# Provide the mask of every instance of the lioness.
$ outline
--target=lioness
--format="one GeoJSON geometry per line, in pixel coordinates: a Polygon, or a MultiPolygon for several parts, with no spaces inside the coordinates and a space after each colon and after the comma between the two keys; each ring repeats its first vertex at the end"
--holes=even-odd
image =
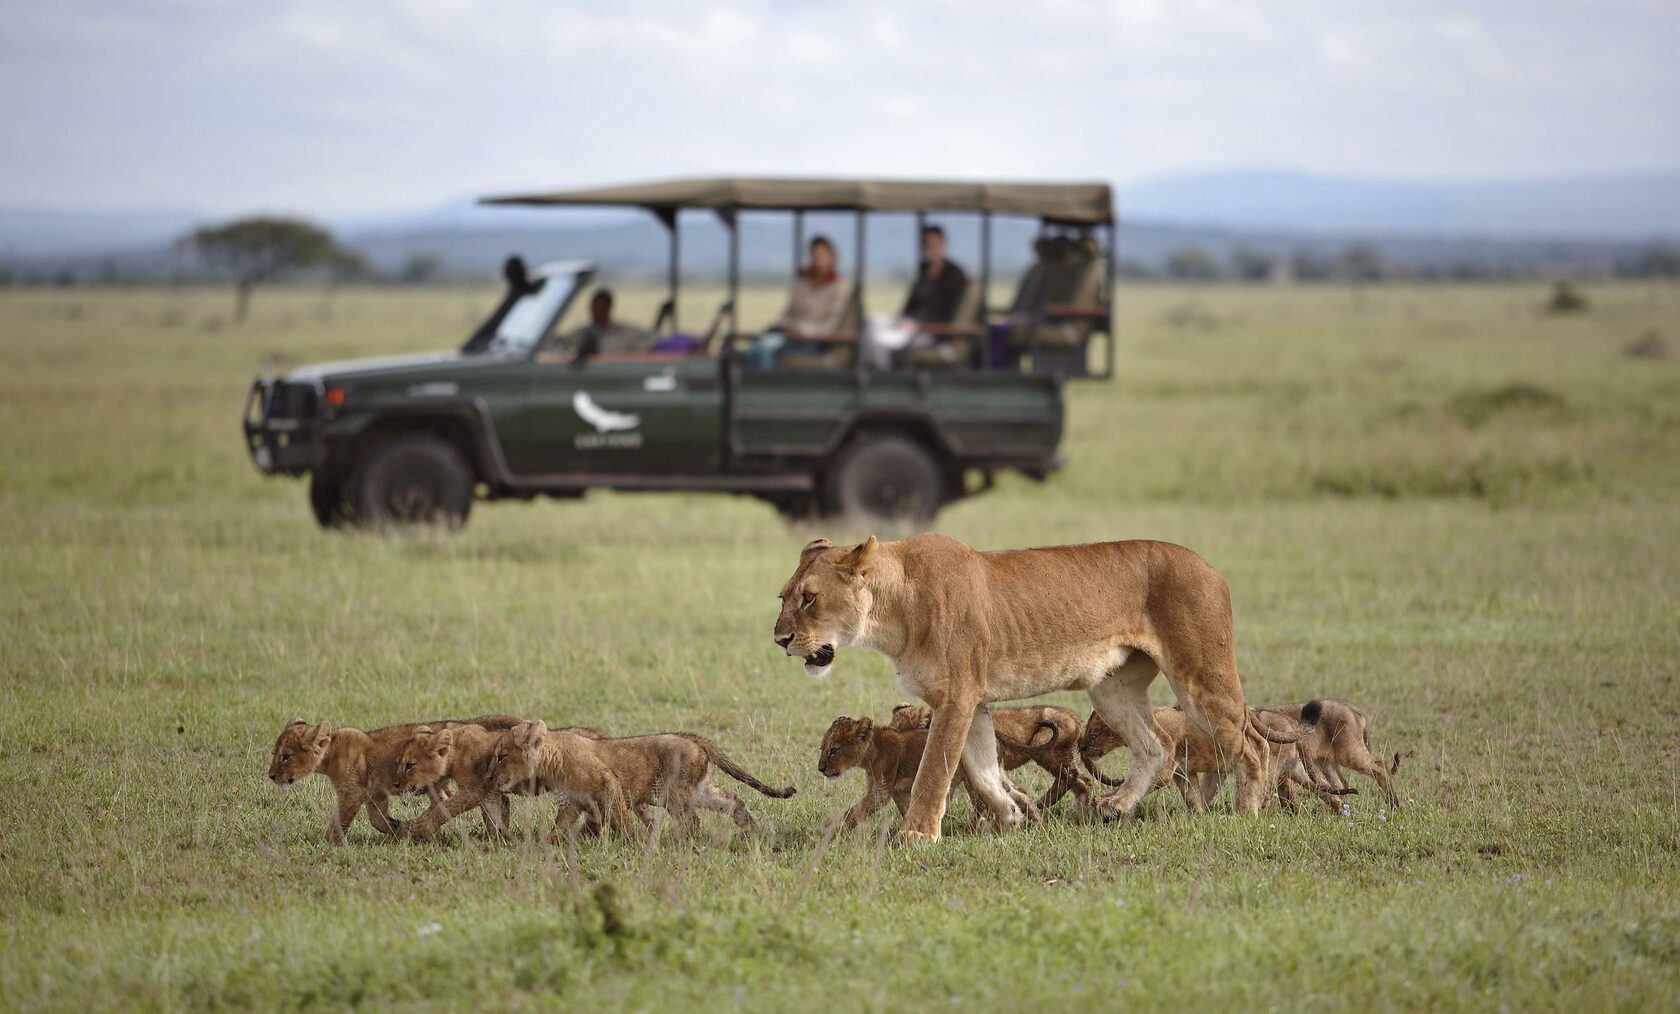
{"type": "Polygon", "coordinates": [[[549,841],[562,841],[581,810],[595,827],[604,827],[633,840],[641,837],[642,828],[630,821],[630,809],[664,806],[681,836],[693,835],[700,828],[696,807],[727,813],[745,831],[753,828],[751,815],[738,795],[715,786],[709,773],[712,765],[769,797],[786,798],[796,793],[794,788],[773,789],[737,765],[710,740],[691,733],[669,733],[634,737],[591,739],[568,731],[550,731],[541,720],[519,724],[502,735],[491,760],[491,779],[500,791],[557,792],[563,799],[549,841]]]}
{"type": "MultiPolygon", "coordinates": [[[[1084,729],[1080,719],[1069,709],[1051,705],[991,709],[1000,767],[1006,773],[1013,772],[1030,761],[1052,775],[1054,781],[1035,805],[1041,811],[1053,805],[1069,791],[1073,792],[1077,807],[1085,808],[1090,802],[1091,784],[1079,770],[1075,755],[1084,729]]],[[[925,706],[898,704],[892,711],[892,728],[925,729],[931,725],[932,711],[925,706]]]]}
{"type": "Polygon", "coordinates": [[[1097,803],[1104,816],[1131,814],[1166,762],[1153,728],[1147,689],[1158,672],[1165,673],[1186,712],[1235,761],[1238,813],[1256,813],[1267,795],[1264,741],[1252,723],[1235,662],[1230,599],[1225,580],[1193,551],[1163,542],[1133,541],[981,553],[946,535],[924,534],[905,539],[840,548],[821,538],[807,545],[784,587],[773,639],[788,655],[803,658],[808,676],[823,676],[830,670],[838,649],[856,643],[891,657],[900,684],[933,708],[928,747],[902,830],[909,840],[937,840],[949,789],[959,763],[1002,825],[1019,824],[1023,815],[1004,789],[987,702],[1034,697],[1054,690],[1081,689],[1133,752],[1134,764],[1120,788],[1097,803]]]}
{"type": "MultiPolygon", "coordinates": [[[[489,781],[490,760],[506,728],[488,729],[478,724],[440,727],[420,726],[404,746],[397,768],[396,787],[407,792],[419,792],[441,787],[452,778],[457,790],[448,798],[437,798],[426,813],[409,824],[409,835],[416,840],[427,841],[447,822],[477,806],[482,810],[487,832],[494,838],[506,834],[508,813],[507,797],[489,781]]],[[[591,738],[603,738],[606,734],[593,728],[574,727],[562,730],[591,738]]]]}
{"type": "MultiPolygon", "coordinates": [[[[367,731],[335,726],[325,721],[313,726],[299,717],[288,722],[276,740],[267,777],[281,788],[316,772],[330,779],[338,800],[329,822],[328,839],[341,844],[358,811],[365,805],[371,826],[382,833],[399,836],[405,830],[404,822],[390,818],[387,799],[397,792],[397,763],[405,745],[421,725],[409,723],[367,731]]],[[[455,719],[425,724],[433,726],[477,725],[493,729],[507,729],[518,723],[520,719],[492,715],[461,721],[455,719]]]]}
{"type": "MultiPolygon", "coordinates": [[[[1211,738],[1192,723],[1181,709],[1174,707],[1155,707],[1151,713],[1156,732],[1168,757],[1149,792],[1172,783],[1178,788],[1190,813],[1203,812],[1232,766],[1211,738]]],[[[1331,787],[1319,784],[1301,764],[1297,754],[1297,746],[1311,736],[1321,712],[1309,701],[1293,719],[1264,712],[1253,717],[1268,747],[1268,802],[1274,793],[1292,812],[1296,807],[1291,781],[1318,791],[1328,791],[1331,787]]],[[[1096,762],[1109,752],[1125,744],[1096,712],[1088,718],[1079,747],[1080,759],[1092,776],[1109,785],[1121,784],[1100,773],[1096,762]]]]}

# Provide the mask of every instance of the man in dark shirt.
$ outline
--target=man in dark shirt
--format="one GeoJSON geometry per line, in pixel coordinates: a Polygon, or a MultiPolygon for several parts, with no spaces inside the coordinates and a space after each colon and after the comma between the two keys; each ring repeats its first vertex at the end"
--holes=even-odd
{"type": "Polygon", "coordinates": [[[943,229],[937,225],[927,225],[922,230],[920,238],[923,259],[900,316],[917,323],[948,324],[953,322],[968,284],[968,278],[961,267],[946,258],[946,241],[943,229]]]}

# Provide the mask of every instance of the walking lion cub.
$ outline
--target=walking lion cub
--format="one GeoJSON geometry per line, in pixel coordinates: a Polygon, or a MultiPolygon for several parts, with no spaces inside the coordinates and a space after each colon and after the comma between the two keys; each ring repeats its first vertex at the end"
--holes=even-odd
{"type": "MultiPolygon", "coordinates": [[[[274,744],[267,777],[277,785],[284,788],[311,774],[321,774],[331,781],[338,801],[329,819],[328,838],[332,843],[342,843],[359,810],[365,806],[371,826],[385,834],[395,836],[405,833],[405,823],[389,816],[388,798],[403,791],[398,785],[398,763],[405,747],[421,724],[403,724],[366,731],[348,727],[336,727],[325,721],[312,725],[300,717],[287,723],[274,744]]],[[[505,730],[520,722],[515,717],[491,715],[465,721],[447,720],[427,724],[432,727],[454,728],[468,726],[505,730]]]]}
{"type": "MultiPolygon", "coordinates": [[[[486,830],[493,838],[505,835],[508,825],[507,795],[495,787],[490,778],[490,763],[505,730],[518,723],[516,719],[503,728],[491,729],[478,725],[418,727],[405,745],[397,769],[397,787],[406,792],[425,792],[442,788],[453,779],[456,792],[446,797],[436,794],[431,808],[409,825],[409,836],[418,841],[430,840],[444,824],[477,806],[482,809],[486,830]]],[[[593,728],[575,727],[562,730],[593,739],[604,738],[605,733],[593,728]]]]}
{"type": "Polygon", "coordinates": [[[490,780],[500,792],[556,793],[563,801],[548,840],[562,841],[581,812],[588,821],[587,828],[606,828],[633,841],[644,837],[648,808],[659,806],[667,811],[680,835],[691,836],[699,830],[698,807],[728,814],[743,831],[753,829],[752,816],[738,795],[718,787],[710,776],[714,765],[733,778],[774,799],[795,795],[794,787],[775,789],[741,768],[708,739],[691,733],[671,733],[619,738],[590,738],[570,730],[551,731],[541,720],[521,723],[501,735],[490,762],[490,780]],[[631,822],[631,810],[643,818],[641,823],[631,822]]]}

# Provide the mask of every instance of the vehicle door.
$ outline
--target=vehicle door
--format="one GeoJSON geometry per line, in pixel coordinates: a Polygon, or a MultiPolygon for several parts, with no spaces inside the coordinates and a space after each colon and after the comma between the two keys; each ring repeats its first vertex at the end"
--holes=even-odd
{"type": "Polygon", "coordinates": [[[722,401],[720,362],[713,357],[671,357],[593,360],[578,364],[542,360],[531,363],[531,387],[523,422],[522,470],[532,474],[671,475],[715,473],[721,469],[722,401]]]}

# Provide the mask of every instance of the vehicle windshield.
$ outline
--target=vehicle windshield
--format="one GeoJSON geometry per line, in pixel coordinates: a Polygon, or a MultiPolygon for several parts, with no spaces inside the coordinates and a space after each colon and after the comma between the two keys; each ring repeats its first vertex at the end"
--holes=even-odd
{"type": "Polygon", "coordinates": [[[536,290],[517,299],[509,308],[497,327],[493,338],[487,347],[487,351],[505,353],[529,353],[541,342],[575,288],[577,277],[575,273],[563,273],[544,278],[536,290]]]}

